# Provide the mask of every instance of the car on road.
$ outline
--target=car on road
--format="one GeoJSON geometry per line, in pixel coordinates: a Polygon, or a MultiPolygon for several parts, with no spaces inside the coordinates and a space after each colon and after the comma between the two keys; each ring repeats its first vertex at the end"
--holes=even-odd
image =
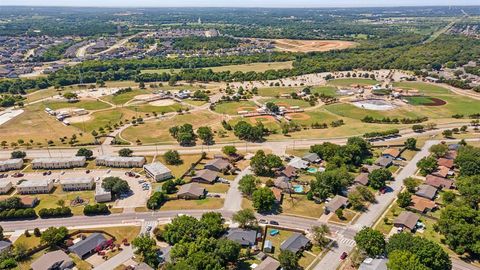
{"type": "Polygon", "coordinates": [[[340,257],[341,260],[347,259],[345,258],[349,255],[345,252],[343,252],[340,257]]]}
{"type": "Polygon", "coordinates": [[[279,223],[278,222],[274,220],[270,220],[269,224],[272,225],[279,225],[279,223]]]}
{"type": "Polygon", "coordinates": [[[149,232],[151,231],[152,227],[153,226],[149,225],[146,227],[146,231],[149,232]]]}
{"type": "Polygon", "coordinates": [[[378,191],[382,194],[385,194],[387,192],[388,188],[389,187],[383,187],[378,191]]]}
{"type": "Polygon", "coordinates": [[[19,172],[12,174],[12,177],[19,178],[17,177],[22,177],[25,175],[22,173],[19,172]]]}
{"type": "Polygon", "coordinates": [[[261,219],[257,222],[260,224],[268,224],[268,221],[264,219],[261,219]]]}
{"type": "Polygon", "coordinates": [[[86,170],[86,173],[89,174],[90,172],[90,170],[86,170]]]}

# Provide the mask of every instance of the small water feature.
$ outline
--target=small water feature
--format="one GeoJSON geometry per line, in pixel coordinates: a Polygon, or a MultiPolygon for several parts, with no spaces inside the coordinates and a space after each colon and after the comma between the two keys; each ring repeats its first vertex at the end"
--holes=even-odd
{"type": "Polygon", "coordinates": [[[385,100],[381,99],[368,99],[360,101],[353,102],[351,103],[355,106],[363,109],[374,110],[382,111],[394,109],[396,106],[389,102],[385,100]]]}

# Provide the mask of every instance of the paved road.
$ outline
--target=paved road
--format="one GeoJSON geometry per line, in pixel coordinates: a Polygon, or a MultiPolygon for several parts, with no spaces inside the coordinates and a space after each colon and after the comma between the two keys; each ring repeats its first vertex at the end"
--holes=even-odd
{"type": "Polygon", "coordinates": [[[227,211],[234,212],[238,211],[242,209],[241,205],[242,199],[242,195],[239,189],[238,188],[240,179],[244,176],[247,175],[252,174],[250,167],[247,167],[238,174],[233,181],[230,182],[230,186],[228,191],[226,197],[223,208],[223,210],[227,211]]]}

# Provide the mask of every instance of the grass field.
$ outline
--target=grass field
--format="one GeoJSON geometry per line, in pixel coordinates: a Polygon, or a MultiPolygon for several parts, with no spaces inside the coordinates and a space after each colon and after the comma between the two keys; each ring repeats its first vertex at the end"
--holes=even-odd
{"type": "Polygon", "coordinates": [[[349,86],[353,84],[364,85],[374,85],[379,83],[378,81],[370,79],[356,78],[346,78],[342,79],[337,79],[331,80],[327,82],[328,85],[339,86],[349,86]]]}
{"type": "Polygon", "coordinates": [[[412,97],[404,97],[404,99],[408,101],[409,104],[416,106],[427,105],[431,105],[435,104],[435,102],[431,97],[425,96],[416,96],[412,97]]]}
{"type": "Polygon", "coordinates": [[[41,102],[44,106],[49,108],[55,110],[66,108],[82,108],[86,110],[97,110],[110,108],[111,106],[107,103],[95,100],[80,100],[79,102],[71,103],[67,102],[51,101],[41,102]]]}
{"type": "MultiPolygon", "coordinates": [[[[63,200],[65,202],[65,206],[70,206],[71,201],[78,197],[79,197],[85,200],[88,200],[89,204],[94,203],[94,191],[76,191],[66,192],[62,190],[60,186],[56,186],[53,192],[49,194],[42,194],[34,195],[40,200],[39,204],[35,208],[36,212],[37,211],[43,208],[55,208],[60,206],[56,204],[59,200],[63,200]]],[[[83,206],[76,206],[71,208],[74,215],[83,215],[83,206]]]]}
{"type": "Polygon", "coordinates": [[[302,108],[306,108],[310,107],[310,104],[307,102],[303,100],[296,99],[276,98],[272,98],[270,99],[263,99],[259,102],[261,102],[265,104],[269,102],[272,102],[279,106],[291,107],[292,106],[298,106],[302,108]]]}
{"type": "Polygon", "coordinates": [[[200,157],[200,155],[190,154],[192,155],[182,155],[180,156],[183,162],[182,164],[178,165],[169,165],[167,164],[163,155],[157,156],[156,160],[161,162],[167,166],[172,172],[172,175],[176,178],[178,178],[190,168],[191,164],[197,161],[200,157]]]}
{"type": "Polygon", "coordinates": [[[281,51],[296,52],[307,52],[322,51],[339,50],[346,49],[351,47],[355,47],[358,43],[348,41],[338,40],[305,40],[283,39],[275,39],[274,42],[276,49],[281,51]]]}
{"type": "Polygon", "coordinates": [[[151,113],[155,112],[160,114],[161,113],[175,112],[176,111],[180,109],[184,110],[187,107],[185,107],[180,104],[176,103],[171,105],[165,106],[157,106],[146,104],[128,106],[127,108],[133,111],[143,112],[147,113],[151,113]]]}
{"type": "MultiPolygon", "coordinates": [[[[291,69],[292,67],[292,61],[288,61],[286,62],[279,62],[257,63],[245,64],[235,65],[231,65],[214,67],[202,68],[205,69],[210,69],[214,72],[230,71],[232,73],[240,71],[241,72],[248,72],[252,71],[259,72],[263,72],[268,70],[291,69]]],[[[179,73],[182,69],[156,69],[154,70],[142,70],[142,73],[179,73]]]]}
{"type": "Polygon", "coordinates": [[[314,218],[318,218],[323,214],[324,204],[316,204],[315,202],[307,200],[306,195],[291,194],[292,196],[285,194],[281,206],[283,214],[287,214],[300,216],[314,218]]]}
{"type": "Polygon", "coordinates": [[[185,210],[206,209],[218,209],[222,207],[223,207],[223,205],[224,199],[220,198],[204,198],[206,199],[196,200],[171,200],[166,202],[160,209],[160,211],[177,210],[185,210]]]}
{"type": "Polygon", "coordinates": [[[215,106],[215,111],[222,114],[237,115],[239,110],[240,111],[254,111],[257,107],[257,106],[254,102],[250,101],[241,101],[237,102],[223,102],[215,106]]]}
{"type": "Polygon", "coordinates": [[[135,96],[145,94],[149,94],[153,91],[136,89],[129,92],[127,92],[116,95],[112,95],[104,96],[100,99],[107,101],[116,105],[120,105],[125,103],[133,99],[135,96]]]}
{"type": "MultiPolygon", "coordinates": [[[[288,94],[300,91],[301,90],[306,87],[270,87],[268,88],[262,88],[258,89],[258,95],[266,97],[278,97],[283,94],[288,94]]],[[[312,87],[311,90],[312,93],[316,93],[334,96],[336,95],[336,88],[331,86],[318,86],[316,87],[312,87]]]]}
{"type": "MultiPolygon", "coordinates": [[[[131,120],[136,114],[135,112],[125,108],[117,108],[98,112],[91,114],[92,119],[88,121],[76,123],[72,123],[72,126],[75,126],[82,130],[89,133],[94,130],[97,130],[101,127],[108,125],[112,125],[119,122],[120,120],[124,121],[126,119],[131,120]]],[[[142,116],[141,114],[137,116],[142,116]]]]}

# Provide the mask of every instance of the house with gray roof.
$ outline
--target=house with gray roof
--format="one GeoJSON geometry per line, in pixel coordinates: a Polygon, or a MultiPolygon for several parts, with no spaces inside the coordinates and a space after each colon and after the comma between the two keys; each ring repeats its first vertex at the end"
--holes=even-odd
{"type": "Polygon", "coordinates": [[[153,179],[158,182],[168,179],[173,177],[170,169],[160,162],[155,162],[153,163],[144,165],[143,168],[147,176],[153,179]]]}
{"type": "Polygon", "coordinates": [[[80,241],[73,245],[68,248],[69,251],[77,255],[82,259],[91,254],[94,253],[97,248],[103,248],[107,242],[107,240],[102,233],[93,233],[83,240],[80,241]]]}
{"type": "Polygon", "coordinates": [[[326,204],[324,210],[326,214],[331,213],[332,211],[332,213],[341,208],[348,206],[348,198],[338,195],[336,195],[331,201],[326,204]]]}
{"type": "Polygon", "coordinates": [[[52,269],[58,270],[71,269],[74,265],[73,261],[65,252],[61,250],[49,252],[43,255],[35,261],[30,266],[32,270],[54,270],[52,269]]]}
{"type": "Polygon", "coordinates": [[[235,229],[230,229],[226,237],[228,239],[235,242],[239,243],[241,246],[246,247],[254,246],[256,243],[257,235],[257,231],[253,230],[248,230],[237,228],[233,228],[235,229]]]}
{"type": "Polygon", "coordinates": [[[9,250],[10,250],[10,249],[12,245],[12,243],[8,241],[1,240],[0,243],[0,254],[1,254],[9,250]]]}
{"type": "Polygon", "coordinates": [[[384,168],[388,167],[393,164],[393,162],[394,158],[391,156],[380,156],[374,163],[374,164],[384,168]]]}
{"type": "Polygon", "coordinates": [[[417,192],[416,190],[415,195],[428,199],[433,200],[436,196],[438,191],[437,188],[429,185],[425,185],[425,184],[419,186],[417,192]]]}
{"type": "Polygon", "coordinates": [[[368,184],[368,178],[369,174],[367,173],[361,173],[355,177],[354,182],[355,183],[365,186],[368,184]]]}
{"type": "Polygon", "coordinates": [[[204,169],[205,170],[200,170],[196,172],[195,176],[192,177],[192,181],[195,182],[203,183],[212,184],[216,181],[218,177],[218,173],[215,171],[204,169]]]}
{"type": "Polygon", "coordinates": [[[189,183],[181,186],[180,187],[177,193],[177,198],[182,199],[199,199],[204,197],[206,193],[206,189],[198,184],[196,183],[189,183]]]}
{"type": "Polygon", "coordinates": [[[297,253],[302,251],[309,247],[311,244],[310,240],[303,235],[303,234],[296,232],[295,233],[283,242],[281,244],[280,249],[283,251],[287,250],[293,252],[293,253],[297,253]]]}
{"type": "Polygon", "coordinates": [[[293,187],[288,178],[284,176],[279,176],[281,177],[277,177],[274,181],[274,186],[282,190],[287,191],[293,191],[293,187]]]}
{"type": "Polygon", "coordinates": [[[321,161],[321,159],[318,154],[314,153],[308,153],[302,157],[303,160],[308,162],[311,163],[317,163],[321,161]]]}
{"type": "Polygon", "coordinates": [[[309,162],[306,161],[298,157],[294,157],[296,158],[291,159],[289,163],[288,162],[288,166],[291,166],[297,169],[301,169],[304,170],[308,168],[309,162]]]}
{"type": "Polygon", "coordinates": [[[418,215],[412,212],[407,211],[403,211],[394,221],[393,223],[395,227],[402,228],[407,228],[412,231],[413,230],[414,230],[419,219],[418,215]]]}
{"type": "Polygon", "coordinates": [[[278,270],[280,267],[280,262],[273,258],[269,256],[267,256],[263,261],[254,268],[254,270],[278,270]]]}
{"type": "Polygon", "coordinates": [[[231,165],[229,161],[223,158],[217,158],[210,161],[206,164],[205,164],[204,168],[210,170],[218,172],[230,169],[231,167],[231,165]]]}

